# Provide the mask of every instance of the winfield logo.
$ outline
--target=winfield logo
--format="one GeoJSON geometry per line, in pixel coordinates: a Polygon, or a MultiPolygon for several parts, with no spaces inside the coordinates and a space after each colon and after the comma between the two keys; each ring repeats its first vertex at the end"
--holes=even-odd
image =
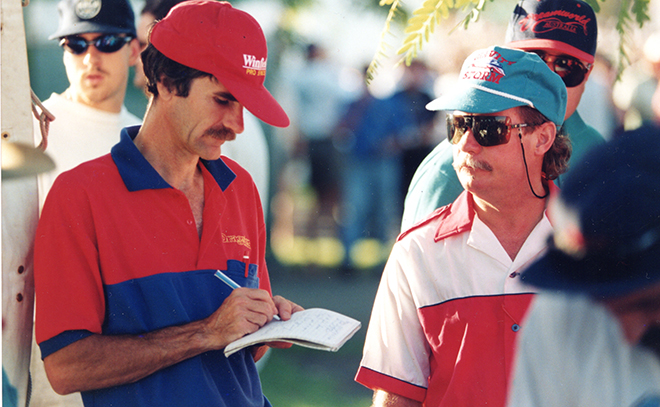
{"type": "Polygon", "coordinates": [[[584,16],[561,10],[547,12],[529,15],[520,21],[520,29],[522,33],[528,29],[537,34],[555,30],[561,30],[573,33],[577,32],[578,28],[581,28],[585,35],[588,35],[587,24],[592,20],[584,16]]]}
{"type": "Polygon", "coordinates": [[[244,54],[244,64],[243,66],[246,70],[246,74],[257,76],[265,76],[267,63],[266,58],[257,59],[256,56],[244,54]]]}

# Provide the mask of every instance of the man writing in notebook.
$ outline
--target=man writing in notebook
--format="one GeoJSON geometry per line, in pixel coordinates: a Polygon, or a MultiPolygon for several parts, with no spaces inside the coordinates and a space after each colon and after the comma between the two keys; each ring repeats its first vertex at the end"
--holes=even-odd
{"type": "Polygon", "coordinates": [[[453,151],[454,167],[465,190],[452,204],[439,209],[429,218],[401,235],[390,254],[376,297],[365,342],[364,353],[356,380],[374,390],[374,407],[433,406],[504,406],[515,340],[533,293],[519,281],[519,271],[545,249],[552,228],[545,214],[546,202],[554,179],[565,170],[570,151],[567,137],[556,130],[563,122],[566,103],[566,89],[560,77],[551,71],[539,56],[510,48],[492,47],[474,52],[464,63],[456,88],[428,105],[428,109],[448,111],[447,128],[453,151]]]}
{"type": "Polygon", "coordinates": [[[222,1],[187,1],[177,6],[152,29],[149,47],[141,54],[151,97],[143,125],[122,129],[121,140],[110,153],[62,174],[55,182],[43,208],[35,242],[36,334],[50,382],[58,393],[81,392],[86,406],[270,406],[262,390],[254,361],[263,352],[264,346],[240,351],[228,358],[221,352],[227,344],[260,328],[277,314],[283,321],[302,308],[279,296],[272,297],[265,259],[266,235],[259,195],[250,175],[234,161],[221,156],[221,145],[243,131],[243,106],[270,125],[287,126],[290,119],[264,86],[268,50],[263,33],[254,18],[222,1]],[[242,287],[233,290],[213,275],[219,269],[242,287]]]}

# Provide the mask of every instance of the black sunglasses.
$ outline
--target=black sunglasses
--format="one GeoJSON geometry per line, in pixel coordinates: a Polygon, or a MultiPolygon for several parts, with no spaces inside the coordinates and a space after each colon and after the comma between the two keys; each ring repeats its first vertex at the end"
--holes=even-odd
{"type": "Polygon", "coordinates": [[[70,36],[62,38],[60,45],[68,51],[76,55],[84,54],[88,49],[89,45],[93,45],[99,51],[103,53],[113,53],[119,50],[127,43],[131,41],[134,38],[130,36],[124,36],[116,34],[106,34],[89,41],[79,36],[70,36]]]}
{"type": "Polygon", "coordinates": [[[566,55],[558,56],[552,56],[541,50],[534,50],[529,52],[537,54],[547,65],[552,64],[552,70],[561,77],[567,88],[575,87],[581,84],[584,80],[587,73],[591,67],[591,64],[584,65],[577,59],[566,55]]]}
{"type": "Polygon", "coordinates": [[[481,146],[486,147],[501,145],[508,143],[510,138],[511,128],[519,128],[533,126],[526,123],[512,124],[509,116],[476,116],[466,115],[456,116],[452,114],[447,114],[447,121],[448,141],[452,144],[457,144],[468,129],[471,129],[476,140],[481,146]]]}

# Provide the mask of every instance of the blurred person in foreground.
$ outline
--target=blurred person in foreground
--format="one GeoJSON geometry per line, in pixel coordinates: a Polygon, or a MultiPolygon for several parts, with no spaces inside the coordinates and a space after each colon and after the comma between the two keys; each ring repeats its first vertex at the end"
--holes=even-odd
{"type": "MultiPolygon", "coordinates": [[[[83,162],[106,154],[112,146],[119,141],[119,131],[126,126],[138,124],[142,121],[129,112],[124,105],[130,67],[136,64],[139,57],[139,45],[137,41],[134,14],[128,0],[105,0],[97,2],[86,0],[63,0],[58,3],[59,23],[57,31],[48,38],[58,40],[63,50],[63,61],[69,85],[62,94],[53,93],[43,104],[56,118],[50,125],[47,146],[48,155],[55,161],[56,170],[39,175],[39,192],[41,205],[57,176],[63,172],[71,169],[83,162]]],[[[35,140],[41,141],[40,126],[35,122],[35,140]]]]}
{"type": "Polygon", "coordinates": [[[525,321],[525,328],[519,340],[509,406],[554,406],[643,407],[660,406],[660,266],[660,169],[657,164],[660,147],[660,128],[645,127],[617,137],[606,145],[593,150],[567,179],[559,195],[552,200],[548,210],[555,227],[553,244],[547,253],[522,274],[523,281],[540,289],[525,321]]]}
{"type": "MultiPolygon", "coordinates": [[[[595,13],[587,3],[580,0],[522,0],[515,8],[508,26],[505,42],[506,46],[537,53],[563,80],[567,88],[568,99],[563,130],[570,138],[573,150],[569,167],[580,161],[583,154],[592,147],[604,143],[604,138],[592,127],[587,125],[576,110],[581,98],[593,66],[597,43],[597,25],[595,13]]],[[[402,232],[424,218],[434,210],[453,201],[464,190],[452,166],[451,145],[445,139],[424,160],[417,170],[412,180],[405,200],[402,224],[402,232]]],[[[562,176],[555,181],[560,188],[562,176]]]]}
{"type": "Polygon", "coordinates": [[[453,148],[454,165],[465,190],[453,203],[439,209],[423,222],[401,234],[390,255],[376,297],[366,338],[363,358],[355,380],[374,390],[374,406],[504,406],[515,343],[522,319],[534,293],[520,282],[519,272],[545,250],[552,228],[545,212],[547,198],[553,186],[552,180],[564,171],[570,155],[570,144],[567,137],[557,131],[563,122],[566,105],[566,89],[560,77],[549,69],[538,55],[510,48],[492,47],[474,53],[464,62],[456,88],[430,103],[428,109],[447,111],[448,136],[453,148]]]}
{"type": "MultiPolygon", "coordinates": [[[[270,149],[263,129],[258,119],[248,111],[244,111],[244,130],[241,136],[223,145],[222,154],[236,161],[250,173],[256,185],[260,195],[265,218],[267,219],[269,214],[270,176],[270,149]]],[[[153,24],[166,16],[172,7],[182,2],[184,0],[147,0],[142,9],[137,24],[137,37],[142,51],[148,44],[148,33],[153,24]]],[[[138,58],[135,68],[133,83],[136,88],[141,89],[149,96],[141,59],[138,58]]]]}
{"type": "Polygon", "coordinates": [[[142,125],[122,129],[120,142],[107,154],[60,175],[47,198],[37,230],[35,248],[36,335],[51,385],[60,394],[80,392],[86,406],[271,406],[262,391],[255,362],[269,346],[247,348],[227,358],[222,351],[227,344],[260,328],[278,314],[283,321],[302,308],[279,296],[272,297],[265,259],[266,231],[258,192],[249,174],[236,162],[221,155],[222,145],[243,131],[243,106],[271,125],[286,127],[290,119],[264,86],[268,50],[262,29],[251,16],[222,1],[187,1],[178,5],[151,29],[150,43],[141,55],[152,96],[142,125]],[[213,275],[219,269],[242,286],[234,291],[213,275]]]}

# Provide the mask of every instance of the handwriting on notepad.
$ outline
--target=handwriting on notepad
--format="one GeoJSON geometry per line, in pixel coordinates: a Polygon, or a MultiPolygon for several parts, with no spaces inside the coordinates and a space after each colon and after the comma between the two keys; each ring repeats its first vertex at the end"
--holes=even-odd
{"type": "Polygon", "coordinates": [[[361,323],[354,319],[330,310],[318,308],[314,308],[301,311],[293,314],[289,321],[272,321],[267,324],[257,331],[238,340],[227,346],[224,353],[228,356],[242,348],[256,344],[275,341],[284,341],[312,348],[336,351],[360,328],[361,323]]]}

